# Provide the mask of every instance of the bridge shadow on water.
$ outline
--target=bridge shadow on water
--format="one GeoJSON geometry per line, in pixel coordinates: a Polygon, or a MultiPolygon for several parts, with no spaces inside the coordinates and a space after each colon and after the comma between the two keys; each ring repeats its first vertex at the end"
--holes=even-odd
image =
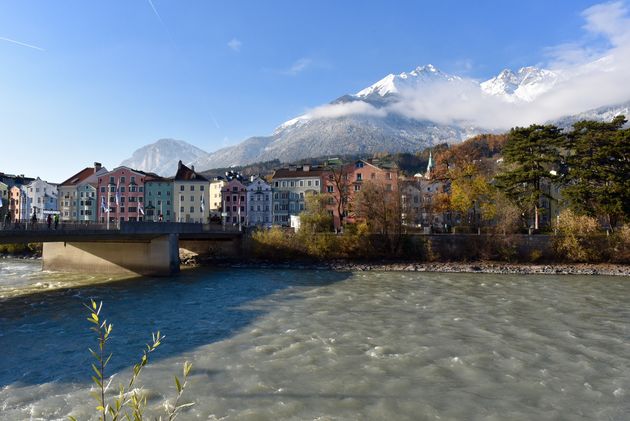
{"type": "MultiPolygon", "coordinates": [[[[97,348],[95,334],[89,330],[91,325],[86,319],[88,312],[82,305],[92,299],[103,302],[102,315],[115,326],[107,348],[114,354],[108,368],[109,374],[131,366],[139,360],[144,346],[151,338],[151,333],[160,330],[167,338],[152,356],[154,361],[179,355],[200,346],[230,338],[255,320],[273,309],[273,305],[247,307],[252,303],[288,288],[308,288],[332,284],[347,279],[351,273],[324,271],[222,269],[200,269],[187,271],[169,278],[137,278],[109,283],[50,291],[0,300],[0,388],[12,384],[36,385],[53,381],[66,382],[88,382],[92,373],[88,347],[97,348]]],[[[274,300],[285,301],[300,295],[277,295],[274,300]]]]}

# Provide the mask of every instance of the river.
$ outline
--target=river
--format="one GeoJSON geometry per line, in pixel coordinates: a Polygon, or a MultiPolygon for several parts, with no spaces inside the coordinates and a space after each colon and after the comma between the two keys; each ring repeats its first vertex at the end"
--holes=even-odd
{"type": "Polygon", "coordinates": [[[196,402],[177,419],[280,420],[630,420],[630,283],[627,277],[459,274],[396,272],[343,272],[298,270],[203,269],[186,271],[171,278],[121,280],[40,272],[38,261],[0,260],[0,420],[61,420],[72,414],[80,419],[94,419],[94,403],[89,396],[91,369],[87,348],[96,346],[83,304],[93,299],[104,302],[103,314],[115,326],[109,346],[114,354],[110,366],[114,384],[124,381],[152,332],[159,330],[167,336],[140,378],[149,397],[149,414],[161,415],[164,400],[174,397],[173,374],[180,374],[184,360],[194,363],[183,400],[196,402]]]}

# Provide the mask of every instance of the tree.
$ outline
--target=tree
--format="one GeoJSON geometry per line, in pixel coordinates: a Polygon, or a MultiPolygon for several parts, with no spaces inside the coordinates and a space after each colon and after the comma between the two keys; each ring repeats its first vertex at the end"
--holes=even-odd
{"type": "Polygon", "coordinates": [[[313,194],[307,194],[305,198],[305,210],[300,213],[300,232],[311,233],[331,232],[333,225],[333,220],[332,216],[326,207],[327,199],[325,195],[313,194]]]}
{"type": "Polygon", "coordinates": [[[630,217],[630,129],[622,129],[626,121],[625,116],[618,116],[610,122],[581,121],[573,125],[573,130],[567,137],[566,147],[568,151],[567,162],[566,187],[563,191],[563,196],[569,200],[571,208],[579,213],[595,217],[603,216],[609,226],[613,227],[630,217]]]}
{"type": "Polygon", "coordinates": [[[327,179],[326,183],[327,187],[332,187],[332,191],[327,194],[335,208],[336,214],[334,215],[333,222],[335,226],[335,230],[341,228],[344,224],[348,212],[348,208],[350,189],[350,183],[349,179],[350,167],[340,162],[329,161],[325,167],[327,179]]]}
{"type": "Polygon", "coordinates": [[[504,159],[507,169],[496,177],[498,187],[502,189],[506,195],[524,210],[533,210],[534,218],[534,228],[539,229],[540,199],[544,196],[551,197],[541,189],[543,184],[555,182],[557,178],[552,171],[560,166],[560,158],[559,147],[564,143],[564,136],[559,128],[552,125],[532,125],[527,128],[514,128],[510,130],[503,152],[504,159]]]}
{"type": "Polygon", "coordinates": [[[368,181],[363,184],[360,191],[355,197],[353,201],[354,209],[356,217],[365,221],[369,229],[370,233],[380,235],[384,242],[385,248],[389,251],[393,253],[397,252],[401,243],[403,231],[402,208],[401,194],[397,191],[388,190],[386,183],[368,181]]]}

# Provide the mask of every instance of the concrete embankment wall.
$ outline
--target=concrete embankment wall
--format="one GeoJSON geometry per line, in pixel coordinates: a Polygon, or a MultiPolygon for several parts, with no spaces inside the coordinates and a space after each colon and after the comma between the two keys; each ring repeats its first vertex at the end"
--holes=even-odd
{"type": "Polygon", "coordinates": [[[167,235],[143,242],[59,242],[43,243],[43,269],[48,270],[66,272],[140,275],[147,275],[166,276],[179,271],[179,264],[178,243],[176,235],[167,235]]]}
{"type": "Polygon", "coordinates": [[[457,261],[476,260],[482,259],[530,261],[555,259],[553,247],[553,235],[485,235],[463,234],[447,234],[445,235],[412,235],[407,237],[411,243],[426,260],[438,261],[443,260],[457,261]]]}

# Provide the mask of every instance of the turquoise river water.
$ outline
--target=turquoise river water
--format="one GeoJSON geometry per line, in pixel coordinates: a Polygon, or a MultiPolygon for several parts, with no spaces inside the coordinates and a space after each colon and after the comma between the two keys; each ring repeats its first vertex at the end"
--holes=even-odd
{"type": "Polygon", "coordinates": [[[72,414],[80,419],[96,419],[90,391],[91,361],[87,348],[96,346],[83,304],[93,299],[104,302],[104,316],[115,325],[111,340],[113,385],[124,382],[152,332],[159,330],[167,337],[141,376],[151,415],[160,416],[176,390],[171,377],[180,373],[184,360],[194,364],[183,400],[195,402],[177,420],[630,420],[630,281],[627,277],[504,275],[391,272],[346,272],[295,270],[207,269],[186,271],[171,278],[116,280],[95,276],[69,275],[41,272],[38,261],[0,260],[0,420],[61,420],[72,414]]]}

